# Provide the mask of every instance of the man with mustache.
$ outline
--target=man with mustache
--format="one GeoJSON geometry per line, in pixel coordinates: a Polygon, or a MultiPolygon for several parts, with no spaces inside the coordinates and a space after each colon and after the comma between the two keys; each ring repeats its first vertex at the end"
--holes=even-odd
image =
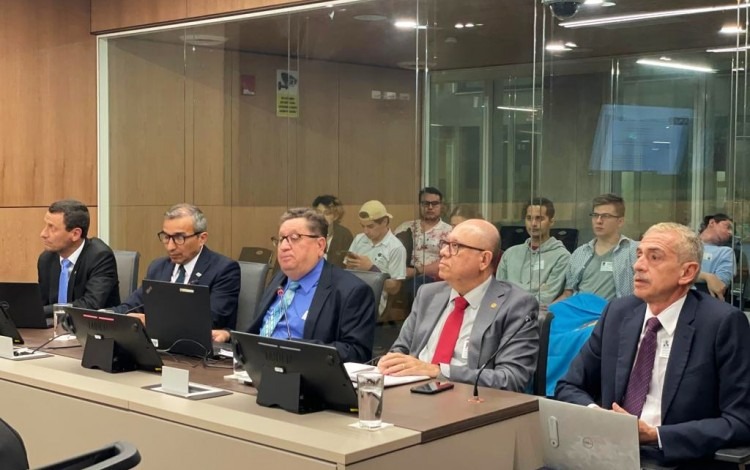
{"type": "Polygon", "coordinates": [[[586,406],[596,406],[638,416],[638,428],[642,454],[663,462],[689,463],[696,468],[709,468],[707,462],[695,462],[696,459],[710,459],[718,449],[747,443],[750,439],[750,346],[747,341],[750,331],[747,318],[736,308],[690,288],[699,274],[703,248],[699,237],[685,226],[673,223],[661,223],[653,226],[646,232],[637,250],[633,295],[611,301],[600,318],[591,336],[556,387],[556,399],[586,406]]]}

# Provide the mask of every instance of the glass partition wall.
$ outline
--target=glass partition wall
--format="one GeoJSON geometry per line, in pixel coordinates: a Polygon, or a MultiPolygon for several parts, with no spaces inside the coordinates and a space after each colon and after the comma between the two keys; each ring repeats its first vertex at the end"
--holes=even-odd
{"type": "MultiPolygon", "coordinates": [[[[747,161],[746,3],[687,0],[587,1],[572,18],[558,19],[538,0],[372,0],[328,3],[100,37],[100,151],[102,232],[114,248],[141,251],[141,278],[149,261],[165,252],[154,234],[160,229],[163,211],[175,202],[188,201],[201,206],[209,219],[209,247],[237,259],[243,246],[272,249],[270,237],[277,233],[279,215],[288,207],[311,205],[317,195],[334,194],[344,203],[341,224],[355,235],[362,231],[356,212],[369,199],[381,200],[393,216],[392,228],[420,216],[418,190],[433,185],[443,192],[442,216],[446,223],[456,205],[476,212],[511,235],[503,244],[525,241],[524,207],[531,197],[548,197],[556,207],[553,229],[569,229],[565,244],[571,251],[592,239],[591,198],[610,191],[624,197],[626,208],[623,233],[636,240],[656,221],[677,221],[698,230],[704,215],[723,212],[734,218],[736,250],[741,261],[750,238],[750,171],[747,161]]],[[[747,273],[742,263],[732,287],[738,302],[747,273]]],[[[408,312],[408,299],[391,308],[408,312]]]]}

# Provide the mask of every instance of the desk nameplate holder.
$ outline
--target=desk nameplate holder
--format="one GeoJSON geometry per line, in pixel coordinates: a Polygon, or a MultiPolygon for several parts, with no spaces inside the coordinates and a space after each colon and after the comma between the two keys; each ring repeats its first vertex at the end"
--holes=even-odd
{"type": "Polygon", "coordinates": [[[193,383],[189,382],[189,371],[172,367],[164,366],[162,369],[162,383],[143,387],[144,389],[193,400],[198,400],[227,395],[231,395],[231,392],[217,388],[193,383]]]}
{"type": "Polygon", "coordinates": [[[33,351],[29,348],[19,348],[14,351],[13,342],[12,338],[5,336],[0,336],[0,358],[17,361],[37,359],[53,356],[51,354],[39,351],[33,351]]]}
{"type": "Polygon", "coordinates": [[[137,365],[133,358],[111,338],[104,338],[96,336],[88,335],[85,346],[81,364],[84,368],[95,369],[99,369],[109,373],[115,373],[133,371],[137,369],[137,365]]]}
{"type": "Polygon", "coordinates": [[[257,387],[257,404],[268,407],[277,406],[287,411],[299,414],[309,413],[323,410],[322,400],[316,400],[313,393],[306,393],[305,381],[300,373],[286,373],[282,368],[265,366],[263,370],[261,383],[257,387]]]}

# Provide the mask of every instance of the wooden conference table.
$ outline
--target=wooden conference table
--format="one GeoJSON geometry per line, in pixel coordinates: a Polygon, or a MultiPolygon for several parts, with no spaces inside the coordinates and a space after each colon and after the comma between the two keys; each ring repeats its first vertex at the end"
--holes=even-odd
{"type": "MultiPolygon", "coordinates": [[[[302,415],[256,405],[254,388],[224,380],[223,376],[231,372],[228,368],[206,367],[196,359],[164,357],[165,365],[190,369],[190,381],[232,390],[232,395],[194,401],[141,389],[160,381],[160,375],[140,371],[116,374],[82,368],[79,360],[83,350],[78,348],[52,350],[54,357],[23,361],[0,360],[0,416],[18,430],[24,440],[32,467],[63,459],[120,440],[130,441],[138,447],[143,459],[139,468],[213,468],[227,466],[291,469],[459,468],[469,463],[473,468],[518,469],[538,468],[542,464],[536,441],[539,432],[536,397],[482,388],[479,394],[486,400],[480,404],[468,403],[471,386],[459,384],[452,390],[433,396],[411,394],[407,385],[387,389],[384,398],[383,421],[395,425],[378,431],[364,431],[348,426],[357,421],[356,415],[327,411],[302,415]]],[[[50,330],[21,329],[28,346],[40,345],[51,334],[50,330]]]]}

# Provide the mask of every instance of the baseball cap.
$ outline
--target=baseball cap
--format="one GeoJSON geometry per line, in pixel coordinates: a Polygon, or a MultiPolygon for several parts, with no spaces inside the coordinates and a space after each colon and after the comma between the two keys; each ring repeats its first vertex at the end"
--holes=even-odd
{"type": "Polygon", "coordinates": [[[365,222],[374,221],[380,219],[384,217],[392,218],[392,215],[388,213],[384,205],[379,201],[375,200],[371,200],[363,204],[360,209],[358,214],[360,221],[365,222]]]}

